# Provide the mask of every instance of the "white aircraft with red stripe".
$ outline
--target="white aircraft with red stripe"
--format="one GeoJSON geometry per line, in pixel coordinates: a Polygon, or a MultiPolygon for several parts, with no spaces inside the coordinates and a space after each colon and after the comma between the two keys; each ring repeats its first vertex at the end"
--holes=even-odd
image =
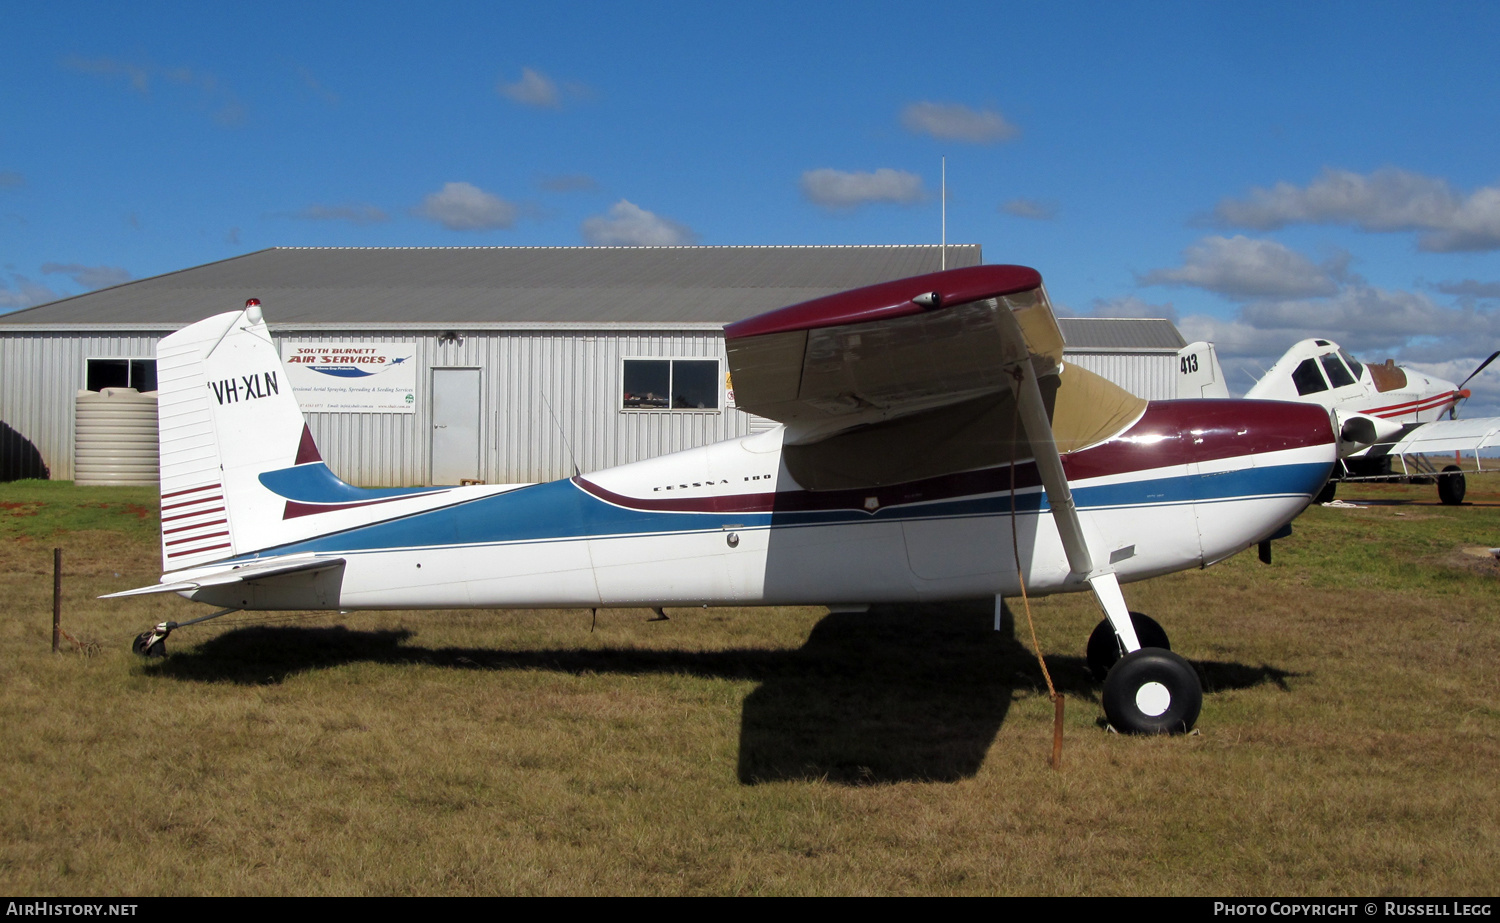
{"type": "MultiPolygon", "coordinates": [[[[1334,412],[1340,428],[1340,463],[1335,480],[1399,477],[1436,478],[1442,503],[1461,504],[1466,490],[1465,476],[1456,463],[1436,472],[1424,456],[1470,451],[1478,461],[1479,450],[1500,442],[1500,418],[1457,419],[1457,407],[1472,394],[1465,386],[1500,354],[1496,351],[1459,385],[1388,360],[1380,365],[1361,363],[1328,339],[1306,339],[1292,346],[1248,392],[1246,398],[1310,402],[1334,412]],[[1392,470],[1392,459],[1399,461],[1400,471],[1392,470]]],[[[1334,480],[1318,499],[1332,500],[1334,480]]]]}
{"type": "MultiPolygon", "coordinates": [[[[1105,615],[1088,644],[1089,664],[1104,681],[1103,707],[1114,727],[1137,732],[1186,732],[1202,705],[1198,677],[1155,622],[1128,611],[1120,584],[1218,561],[1279,534],[1325,483],[1338,453],[1328,412],[1305,404],[1218,400],[1147,402],[1062,359],[1063,343],[1038,272],[1019,266],[979,266],[914,277],[829,296],[730,325],[725,338],[738,407],[781,422],[771,431],[548,483],[370,490],[347,485],[323,462],[289,386],[258,302],[206,319],[161,340],[159,350],[163,576],[158,584],[114,595],[177,593],[231,611],[829,604],[995,598],[1063,592],[1090,591],[1105,615]]],[[[176,623],[165,622],[136,640],[137,651],[155,655],[176,623]]]]}

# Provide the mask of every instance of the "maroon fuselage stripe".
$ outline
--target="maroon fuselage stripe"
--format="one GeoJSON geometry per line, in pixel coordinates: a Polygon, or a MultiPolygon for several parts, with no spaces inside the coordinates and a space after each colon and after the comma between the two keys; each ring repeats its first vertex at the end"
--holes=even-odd
{"type": "MultiPolygon", "coordinates": [[[[1065,473],[1072,481],[1334,443],[1334,435],[1328,412],[1320,406],[1285,402],[1193,400],[1150,403],[1145,413],[1132,427],[1106,443],[1062,456],[1065,473]]],[[[1012,484],[1009,465],[882,487],[848,490],[766,492],[740,495],[672,498],[640,498],[616,494],[580,476],[573,483],[596,497],[626,508],[653,511],[736,513],[868,509],[867,500],[874,498],[878,507],[934,501],[1007,491],[1012,484]]],[[[1015,489],[1022,490],[1042,484],[1035,464],[1027,460],[1015,467],[1015,489]]]]}

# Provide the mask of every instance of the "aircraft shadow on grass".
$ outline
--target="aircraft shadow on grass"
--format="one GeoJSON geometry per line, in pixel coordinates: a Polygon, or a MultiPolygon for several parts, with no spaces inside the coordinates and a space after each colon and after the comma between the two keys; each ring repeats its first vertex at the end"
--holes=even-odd
{"type": "MultiPolygon", "coordinates": [[[[798,650],[736,649],[706,652],[626,649],[546,649],[424,648],[405,645],[414,633],[406,630],[352,630],[341,627],[252,626],[228,632],[149,667],[154,674],[189,681],[273,685],[294,674],[350,663],[423,664],[459,669],[539,669],[570,673],[621,674],[673,673],[759,682],[742,704],[738,776],[743,784],[814,779],[854,785],[918,781],[956,781],[976,775],[1018,689],[1045,694],[1045,684],[1033,654],[1015,638],[1009,613],[1000,632],[992,631],[992,605],[977,602],[921,605],[879,605],[864,613],[832,613],[820,620],[798,650]]],[[[1284,688],[1288,673],[1267,667],[1197,661],[1206,690],[1241,688],[1272,682],[1284,688]]],[[[1098,687],[1088,675],[1083,657],[1051,655],[1046,660],[1055,685],[1068,698],[1097,702],[1098,687]]]]}

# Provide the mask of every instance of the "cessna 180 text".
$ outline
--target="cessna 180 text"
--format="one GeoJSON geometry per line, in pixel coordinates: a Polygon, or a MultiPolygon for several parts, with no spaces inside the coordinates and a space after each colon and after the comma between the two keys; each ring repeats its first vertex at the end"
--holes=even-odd
{"type": "MultiPolygon", "coordinates": [[[[1090,590],[1106,615],[1089,644],[1091,668],[1104,677],[1103,708],[1114,727],[1133,732],[1181,732],[1193,727],[1202,702],[1197,675],[1153,622],[1128,612],[1119,584],[1216,562],[1278,533],[1324,485],[1338,454],[1328,411],[1305,404],[1216,400],[1144,402],[1092,373],[1062,362],[1063,343],[1038,272],[1019,266],[977,266],[893,281],[784,308],[725,328],[738,406],[782,423],[772,431],[550,483],[369,490],[344,484],[322,461],[286,379],[258,303],[196,323],[162,340],[158,348],[163,576],[158,584],[114,596],[170,592],[232,610],[853,604],[1016,596],[1090,590]]],[[[138,637],[137,651],[157,653],[173,622],[138,637]]]]}
{"type": "MultiPolygon", "coordinates": [[[[1386,478],[1393,475],[1436,478],[1442,503],[1461,504],[1466,491],[1465,477],[1458,465],[1448,465],[1438,473],[1424,456],[1466,451],[1477,452],[1500,441],[1500,418],[1456,419],[1458,405],[1471,394],[1464,386],[1500,354],[1495,352],[1459,385],[1388,361],[1380,365],[1361,363],[1328,339],[1308,339],[1293,345],[1249,391],[1246,398],[1308,402],[1333,411],[1340,431],[1340,462],[1335,472],[1336,479],[1386,478]],[[1392,471],[1392,459],[1399,460],[1400,471],[1392,471]]],[[[1332,500],[1335,481],[1318,498],[1332,500]]]]}

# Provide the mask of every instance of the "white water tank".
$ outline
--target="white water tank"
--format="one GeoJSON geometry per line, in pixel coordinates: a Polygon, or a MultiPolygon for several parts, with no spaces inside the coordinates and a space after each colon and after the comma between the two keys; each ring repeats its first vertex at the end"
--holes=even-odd
{"type": "Polygon", "coordinates": [[[80,390],[76,397],[74,482],[79,485],[157,485],[159,474],[157,391],[142,393],[132,388],[112,388],[97,392],[80,390]]]}

